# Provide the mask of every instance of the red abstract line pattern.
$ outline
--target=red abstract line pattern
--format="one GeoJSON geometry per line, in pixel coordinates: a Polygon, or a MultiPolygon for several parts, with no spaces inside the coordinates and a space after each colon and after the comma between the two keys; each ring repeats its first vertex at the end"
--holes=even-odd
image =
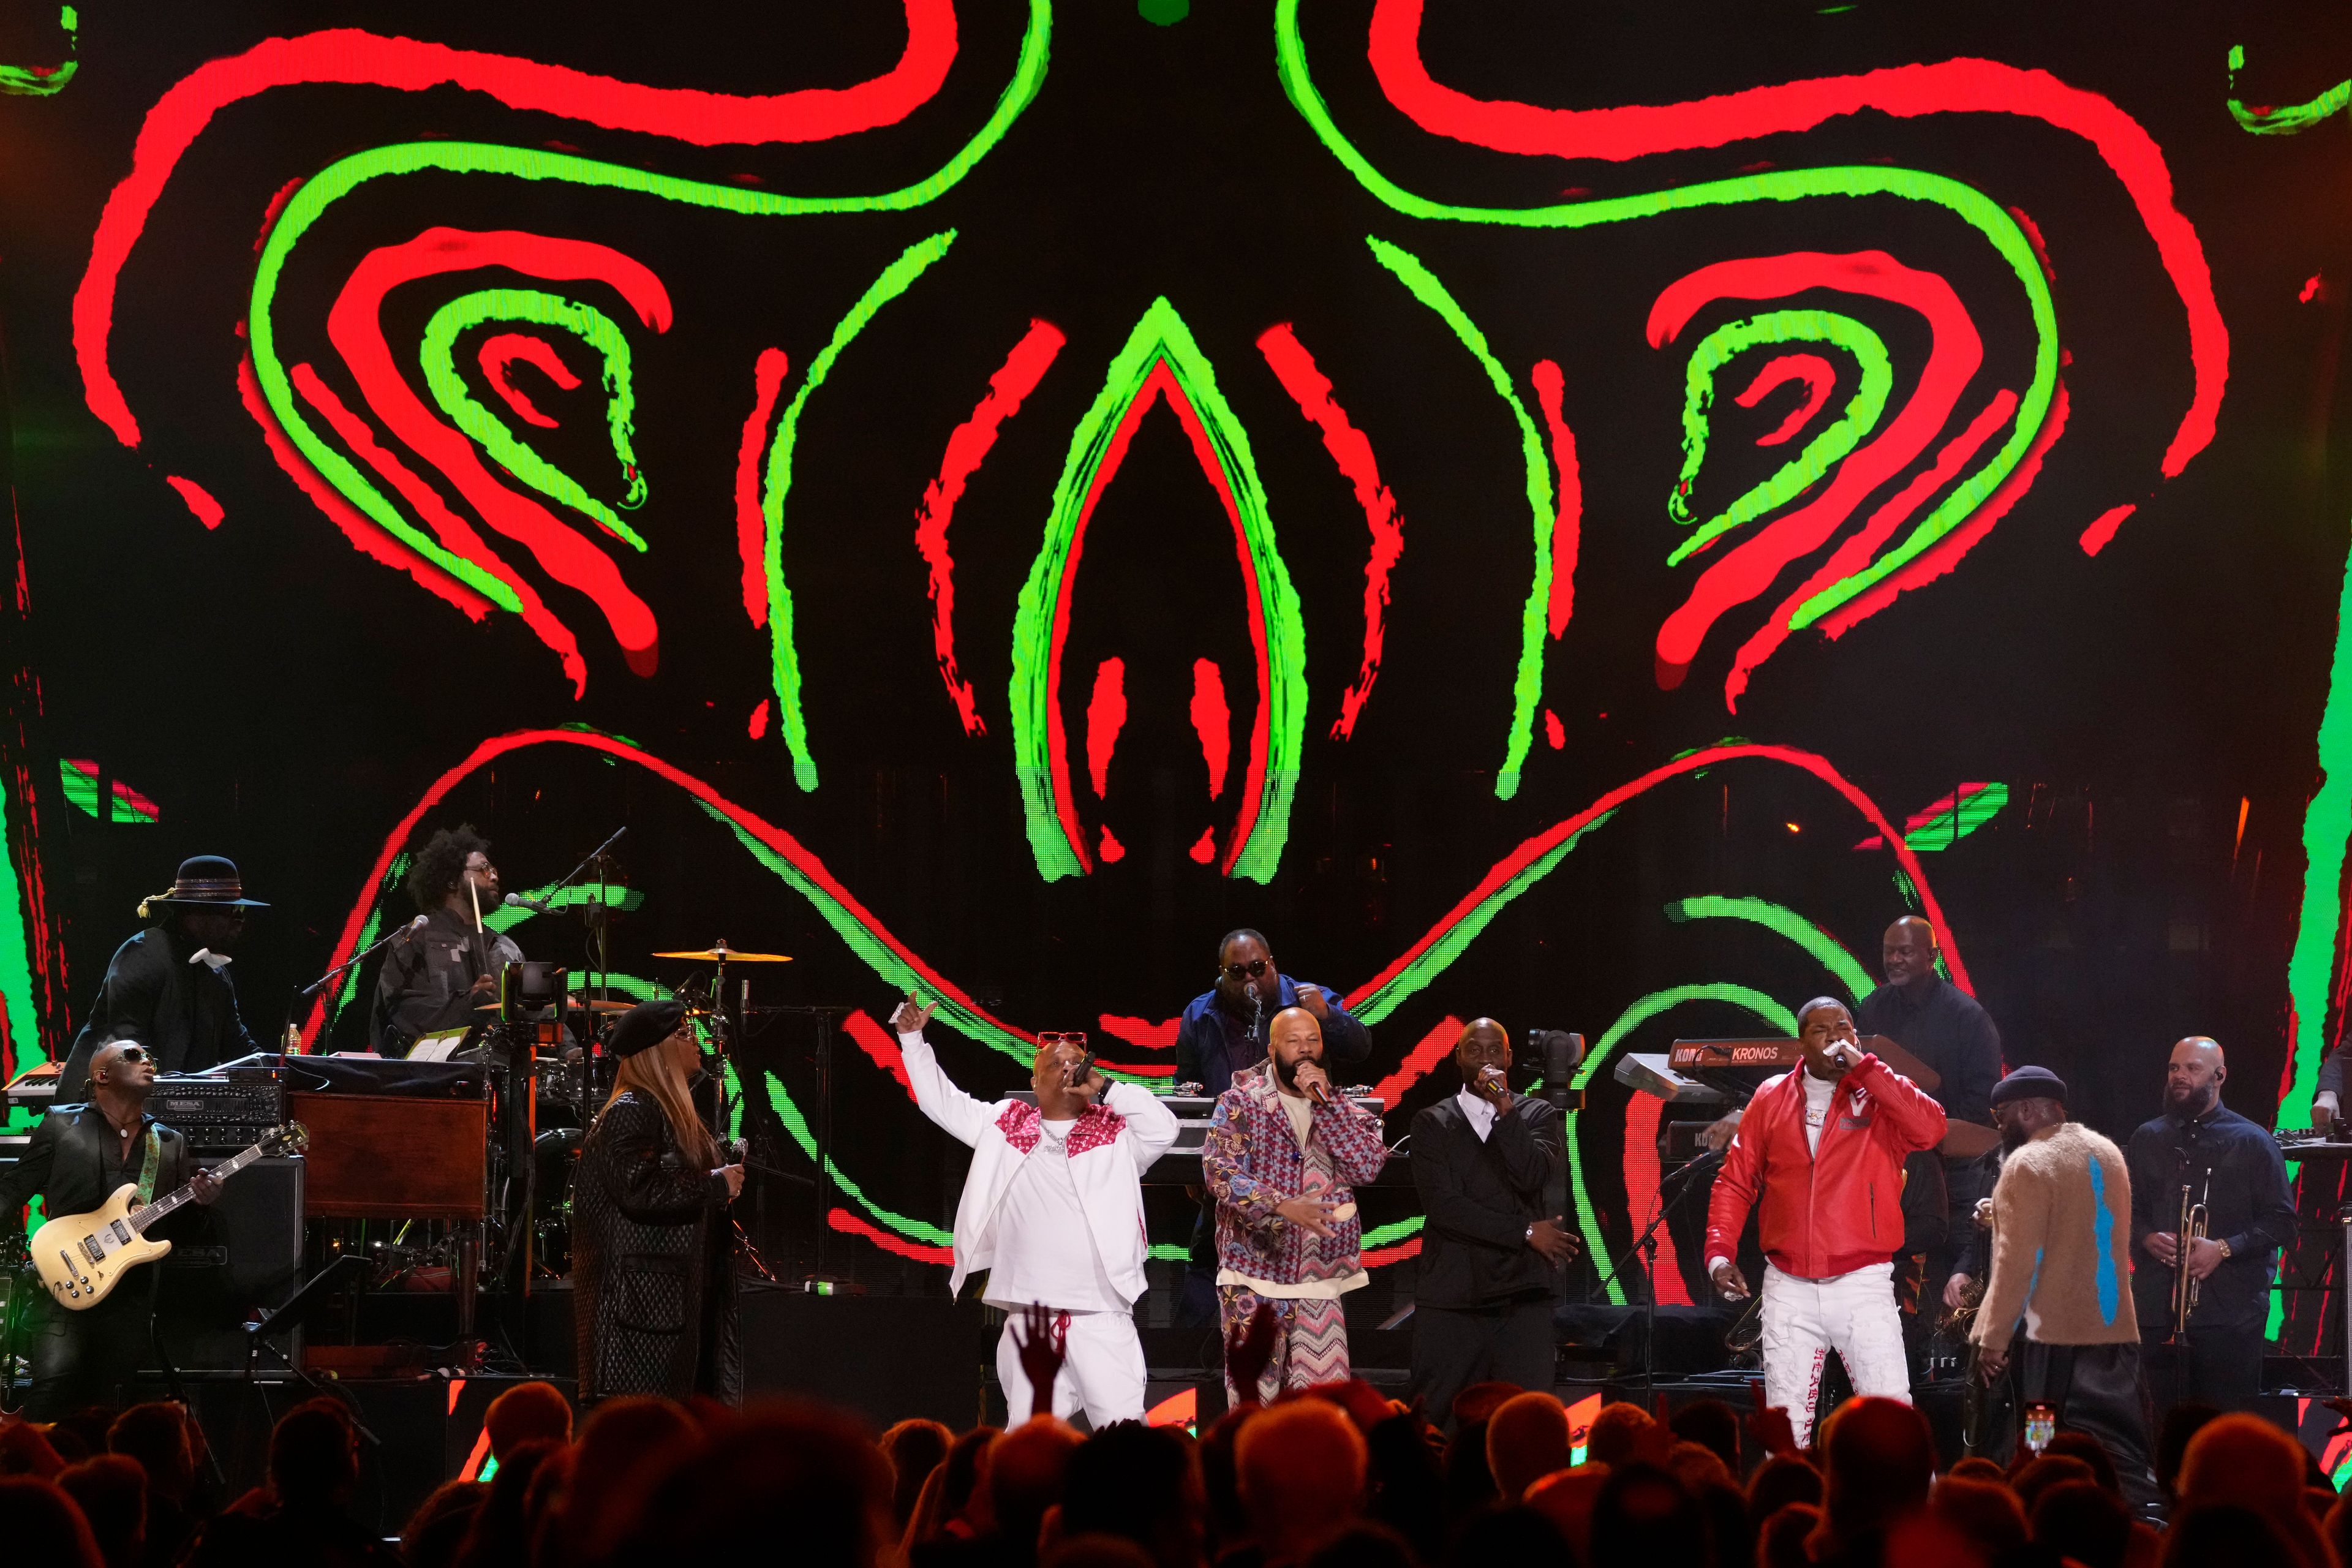
{"type": "MultiPolygon", "coordinates": [[[[1821,547],[1877,487],[1906,468],[1937,433],[1982,362],[1982,342],[1959,297],[1941,277],[1905,266],[1882,251],[1846,254],[1801,252],[1727,261],[1697,269],[1666,288],[1653,306],[1646,331],[1653,347],[1670,343],[1700,309],[1720,299],[1773,300],[1825,288],[1908,306],[1925,318],[1931,333],[1929,356],[1906,404],[1874,437],[1849,456],[1811,501],[1770,521],[1720,556],[1703,572],[1684,603],[1660,626],[1655,647],[1662,685],[1676,686],[1714,624],[1727,611],[1761,595],[1793,561],[1821,547]]],[[[1754,660],[1735,668],[1726,684],[1727,706],[1735,709],[1754,660]]],[[[1925,498],[1919,496],[1898,512],[1880,512],[1889,528],[1925,498]]]]}
{"type": "Polygon", "coordinates": [[[178,493],[192,513],[208,531],[215,530],[225,519],[225,510],[219,501],[196,482],[178,475],[166,475],[166,483],[178,493]]]}
{"type": "Polygon", "coordinates": [[[1350,485],[1366,521],[1371,540],[1365,570],[1363,647],[1358,677],[1342,696],[1341,711],[1330,732],[1333,739],[1349,740],[1379,673],[1383,653],[1386,609],[1391,600],[1391,580],[1403,547],[1402,519],[1393,494],[1381,480],[1369,437],[1357,428],[1332,395],[1333,387],[1286,323],[1278,323],[1261,335],[1255,344],[1305,417],[1318,427],[1326,449],[1350,485]]]}
{"type": "Polygon", "coordinates": [[[288,437],[260,392],[250,355],[241,358],[237,373],[238,392],[247,413],[258,424],[271,457],[311,501],[341,530],[355,548],[383,563],[408,573],[415,581],[478,622],[487,618],[491,602],[387,531],[348,501],[325,480],[288,437]]]}
{"type": "Polygon", "coordinates": [[[952,1248],[910,1241],[877,1226],[846,1210],[836,1207],[828,1211],[827,1221],[832,1229],[861,1237],[891,1253],[920,1262],[950,1267],[953,1264],[952,1248]]]}
{"type": "Polygon", "coordinates": [[[913,1090],[901,1049],[895,1037],[884,1026],[877,1023],[864,1011],[849,1014],[845,1025],[846,1030],[856,1044],[879,1067],[889,1073],[911,1100],[913,1090]]]}
{"type": "Polygon", "coordinates": [[[916,545],[928,568],[936,656],[942,679],[968,736],[986,732],[972,688],[960,674],[954,639],[954,567],[948,539],[953,510],[966,485],[992,449],[1003,423],[1013,416],[1045,374],[1066,340],[1061,332],[1046,321],[1033,319],[1027,331],[990,379],[989,389],[966,420],[950,433],[937,478],[928,485],[917,519],[916,545]]]}
{"type": "Polygon", "coordinates": [[[2164,454],[2160,472],[2173,478],[2212,440],[2228,375],[2229,337],[2197,231],[2175,205],[2171,178],[2159,146],[2138,123],[2106,99],[2049,75],[1984,59],[1962,58],[1768,86],[1681,103],[1570,110],[1478,99],[1439,84],[1430,76],[1419,47],[1423,0],[1378,0],[1369,26],[1368,58],[1387,100],[1426,132],[1513,154],[1617,162],[1814,129],[1829,120],[1873,110],[1902,119],[1949,112],[2000,112],[2037,119],[2087,141],[2125,187],[2185,309],[2194,383],[2191,401],[2164,454]]]}
{"type": "Polygon", "coordinates": [[[508,372],[516,362],[530,363],[564,391],[574,390],[582,384],[580,378],[566,365],[551,344],[533,335],[499,331],[484,339],[476,356],[486,381],[517,416],[535,426],[551,429],[559,428],[559,422],[538,408],[522,391],[512,384],[508,372]]]}
{"type": "Polygon", "coordinates": [[[768,589],[765,568],[765,523],[761,505],[762,465],[775,407],[791,364],[785,351],[771,347],[762,350],[754,361],[754,404],[743,426],[735,471],[734,496],[744,607],[753,627],[765,626],[768,616],[768,589]]]}
{"type": "Polygon", "coordinates": [[[1547,358],[1533,365],[1530,375],[1548,429],[1555,459],[1558,498],[1551,547],[1551,575],[1547,607],[1547,630],[1555,640],[1562,637],[1572,617],[1575,572],[1580,549],[1581,493],[1580,474],[1574,435],[1564,416],[1564,378],[1559,364],[1547,358]]]}
{"type": "MultiPolygon", "coordinates": [[[[1634,1094],[1628,1104],[1623,1130],[1622,1169],[1629,1214],[1646,1220],[1656,1198],[1662,1175],[1656,1143],[1659,1122],[1666,1102],[1646,1094],[1634,1094]]],[[[1660,1226],[1655,1233],[1660,1246],[1651,1267],[1651,1279],[1658,1305],[1692,1306],[1669,1226],[1660,1226]]]]}
{"type": "Polygon", "coordinates": [[[1748,386],[1733,400],[1742,408],[1754,408],[1779,387],[1791,381],[1803,381],[1808,395],[1774,430],[1757,438],[1756,446],[1768,447],[1785,443],[1803,428],[1822,408],[1835,387],[1835,368],[1823,357],[1810,353],[1781,354],[1765,363],[1748,386]]]}
{"type": "Polygon", "coordinates": [[[1092,872],[1094,858],[1087,847],[1070,785],[1066,732],[1061,711],[1061,663],[1087,528],[1099,500],[1118,471],[1142,418],[1163,396],[1179,420],[1232,528],[1242,577],[1257,680],[1257,701],[1242,800],[1221,870],[1227,875],[1249,838],[1259,810],[1269,749],[1272,698],[1265,616],[1256,568],[1229,480],[1203,423],[1164,358],[1155,362],[1121,416],[1093,473],[1074,527],[1057,588],[1048,647],[1045,711],[1049,768],[1059,823],[1083,870],[1092,872]]]}
{"type": "Polygon", "coordinates": [[[1205,658],[1196,659],[1193,668],[1193,689],[1188,712],[1200,743],[1207,773],[1207,794],[1212,802],[1223,793],[1229,764],[1231,720],[1219,665],[1205,658]]]}
{"type": "Polygon", "coordinates": [[[1944,953],[1953,984],[1974,994],[1950,922],[1946,919],[1921,861],[1874,801],[1818,754],[1782,745],[1740,742],[1706,747],[1673,760],[1603,794],[1587,807],[1524,841],[1502,859],[1415,942],[1381,972],[1348,993],[1346,1000],[1351,1011],[1401,975],[1433,946],[1538,861],[1600,819],[1667,781],[1734,761],[1754,759],[1791,765],[1813,775],[1836,792],[1888,840],[1890,850],[1918,892],[1924,914],[1944,937],[1944,953]]]}
{"type": "MultiPolygon", "coordinates": [[[[833,876],[821,860],[787,832],[723,795],[705,781],[616,737],[584,730],[525,729],[484,740],[468,756],[434,780],[386,837],[342,928],[331,963],[339,965],[358,950],[360,934],[395,856],[405,847],[423,818],[464,780],[509,753],[544,745],[578,747],[635,764],[717,812],[782,858],[884,949],[919,976],[924,987],[1020,1039],[1034,1037],[995,1018],[898,940],[833,876]]],[[[311,1049],[325,1021],[326,999],[316,1000],[303,1030],[302,1049],[311,1049]]]]}
{"type": "Polygon", "coordinates": [[[1433,1027],[1409,1050],[1399,1065],[1374,1086],[1373,1092],[1387,1110],[1394,1110],[1403,1095],[1452,1053],[1459,1040],[1465,1024],[1461,1019],[1449,1016],[1433,1027]]]}
{"type": "Polygon", "coordinates": [[[1124,685],[1124,660],[1114,656],[1100,662],[1087,715],[1086,745],[1090,783],[1097,801],[1107,797],[1109,770],[1119,734],[1129,714],[1124,685]]]}
{"type": "Polygon", "coordinates": [[[2017,467],[1968,520],[1902,568],[1815,623],[1832,640],[1863,620],[1890,605],[1899,595],[1949,573],[1986,533],[2008,513],[2038,479],[2044,457],[2065,429],[2070,409],[2069,389],[2062,377],[2054,389],[2051,405],[2042,426],[2017,467]]]}
{"type": "Polygon", "coordinates": [[[1100,1030],[1137,1047],[1151,1050],[1173,1050],[1181,1023],[1181,1017],[1154,1022],[1141,1017],[1102,1014],[1097,1020],[1100,1030]]]}
{"type": "Polygon", "coordinates": [[[667,331],[672,316],[667,292],[650,269],[610,247],[514,230],[478,232],[436,226],[404,243],[372,250],[354,268],[327,315],[328,334],[375,414],[400,441],[431,463],[492,529],[523,545],[549,576],[590,598],[602,612],[633,673],[650,677],[658,663],[658,634],[652,610],[626,584],[612,558],[539,502],[504,486],[489,472],[469,437],[434,416],[400,371],[385,338],[381,317],[384,298],[399,285],[451,272],[498,267],[547,281],[603,281],[621,295],[646,327],[667,331]]]}
{"type": "Polygon", "coordinates": [[[796,143],[827,140],[900,121],[937,94],[958,51],[954,0],[905,0],[908,47],[890,72],[846,89],[814,88],[772,95],[731,95],[631,83],[557,66],[344,28],[266,40],[241,54],[207,63],[174,85],[148,112],[134,145],[131,170],[110,194],[94,234],[90,260],[72,302],[73,336],[88,405],[126,446],[138,447],[142,431],[110,367],[109,342],[121,273],[181,159],[221,109],[274,89],[299,83],[370,85],[413,92],[446,85],[485,94],[509,107],[699,145],[796,143]]]}
{"type": "Polygon", "coordinates": [[[2095,557],[2114,537],[2123,522],[2136,511],[2137,504],[2123,504],[2111,509],[2093,521],[2080,536],[2079,545],[2086,555],[2095,557]]]}

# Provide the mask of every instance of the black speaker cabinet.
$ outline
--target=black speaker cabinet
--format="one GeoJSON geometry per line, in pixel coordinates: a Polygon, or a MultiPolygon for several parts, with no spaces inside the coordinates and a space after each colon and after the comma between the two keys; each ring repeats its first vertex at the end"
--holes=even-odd
{"type": "Polygon", "coordinates": [[[264,1157],[228,1179],[219,1200],[208,1209],[183,1210],[191,1219],[173,1237],[174,1250],[161,1264],[157,1322],[164,1352],[181,1370],[236,1370],[244,1365],[245,1340],[241,1325],[257,1310],[282,1304],[300,1280],[304,1163],[299,1156],[264,1157]]]}

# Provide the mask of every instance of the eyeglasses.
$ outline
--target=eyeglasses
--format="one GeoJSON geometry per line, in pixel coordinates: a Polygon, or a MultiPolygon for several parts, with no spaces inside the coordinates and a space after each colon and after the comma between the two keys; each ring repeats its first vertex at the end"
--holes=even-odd
{"type": "Polygon", "coordinates": [[[1248,964],[1232,963],[1223,966],[1222,973],[1224,977],[1236,983],[1245,980],[1264,977],[1269,969],[1269,961],[1262,958],[1251,961],[1248,964]]]}
{"type": "Polygon", "coordinates": [[[121,1047],[117,1054],[117,1059],[123,1062],[135,1064],[148,1062],[154,1058],[142,1047],[134,1044],[121,1047]]]}
{"type": "Polygon", "coordinates": [[[1066,1045],[1084,1049],[1088,1037],[1086,1032],[1050,1032],[1041,1031],[1035,1037],[1039,1046],[1047,1047],[1066,1045]]]}

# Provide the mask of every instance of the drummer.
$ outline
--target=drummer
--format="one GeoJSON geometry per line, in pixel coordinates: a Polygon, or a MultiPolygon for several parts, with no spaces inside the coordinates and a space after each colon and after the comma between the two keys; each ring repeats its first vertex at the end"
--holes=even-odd
{"type": "Polygon", "coordinates": [[[488,855],[489,844],[467,825],[437,831],[416,858],[402,884],[421,911],[421,918],[390,942],[379,975],[370,1022],[370,1046],[384,1057],[406,1057],[420,1037],[460,1028],[490,1016],[497,1006],[499,976],[506,963],[521,962],[522,952],[509,937],[482,924],[482,913],[500,906],[502,892],[499,874],[488,855]]]}

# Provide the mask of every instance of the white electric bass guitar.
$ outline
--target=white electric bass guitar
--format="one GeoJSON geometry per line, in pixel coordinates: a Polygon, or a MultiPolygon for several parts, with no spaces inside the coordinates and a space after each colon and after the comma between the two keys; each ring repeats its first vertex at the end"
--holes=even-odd
{"type": "MultiPolygon", "coordinates": [[[[171,1241],[148,1239],[143,1233],[157,1221],[195,1199],[192,1184],[135,1209],[131,1206],[137,1185],[126,1183],[96,1212],[51,1218],[31,1236],[30,1249],[39,1277],[57,1302],[73,1310],[87,1310],[105,1299],[124,1274],[135,1267],[162,1258],[172,1250],[171,1241]]],[[[211,1168],[215,1180],[225,1180],[264,1155],[299,1152],[308,1142],[307,1130],[297,1121],[270,1130],[257,1143],[211,1168]]]]}

